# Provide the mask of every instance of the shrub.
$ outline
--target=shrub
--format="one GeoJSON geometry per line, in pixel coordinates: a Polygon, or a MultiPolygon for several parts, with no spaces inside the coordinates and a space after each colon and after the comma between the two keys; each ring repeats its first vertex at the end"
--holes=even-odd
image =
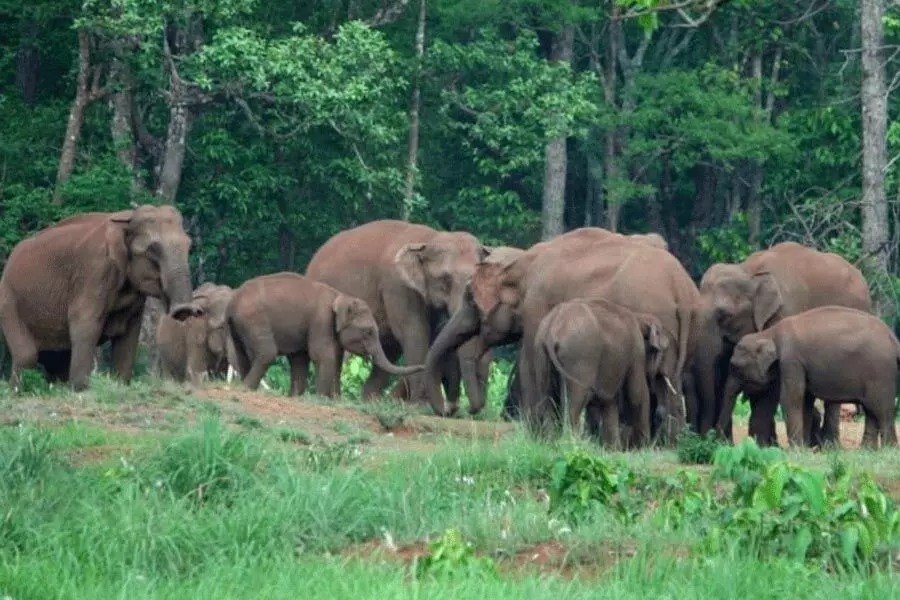
{"type": "Polygon", "coordinates": [[[677,455],[679,462],[687,464],[709,464],[713,462],[714,455],[717,449],[726,443],[714,430],[707,431],[706,435],[702,436],[692,431],[685,429],[679,436],[677,440],[677,455]]]}

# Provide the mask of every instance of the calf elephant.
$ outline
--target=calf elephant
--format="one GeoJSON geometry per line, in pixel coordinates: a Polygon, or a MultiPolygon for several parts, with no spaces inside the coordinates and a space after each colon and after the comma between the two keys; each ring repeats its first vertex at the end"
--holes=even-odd
{"type": "MultiPolygon", "coordinates": [[[[522,415],[532,432],[551,432],[558,429],[558,413],[552,399],[537,398],[533,368],[534,336],[541,319],[558,303],[585,297],[603,297],[635,311],[655,315],[675,336],[677,362],[673,381],[680,383],[682,370],[689,350],[688,346],[697,292],[696,287],[677,259],[667,252],[644,243],[597,228],[581,228],[536,245],[508,265],[480,263],[473,275],[469,293],[464,296],[465,301],[436,339],[426,359],[426,379],[443,355],[475,335],[488,345],[511,343],[521,338],[518,375],[521,381],[522,415]]],[[[680,410],[671,402],[670,413],[677,422],[680,410]]]]}
{"type": "MultiPolygon", "coordinates": [[[[897,373],[900,366],[900,344],[888,325],[870,313],[846,307],[828,306],[813,309],[785,318],[760,332],[744,336],[736,346],[730,361],[730,374],[726,386],[725,406],[718,425],[722,427],[733,406],[733,402],[738,390],[745,386],[757,388],[773,385],[778,389],[778,399],[784,411],[789,441],[797,445],[807,442],[811,425],[807,420],[815,396],[821,398],[827,406],[845,402],[859,402],[865,412],[866,426],[862,442],[865,447],[877,448],[879,438],[883,445],[897,446],[897,438],[894,423],[896,412],[895,399],[897,373]]],[[[753,411],[764,410],[774,414],[774,406],[754,406],[753,411]]]]}
{"type": "MultiPolygon", "coordinates": [[[[308,265],[306,275],[367,303],[374,314],[386,355],[394,360],[402,354],[408,364],[422,363],[428,351],[434,329],[435,314],[450,314],[458,310],[466,281],[470,278],[476,263],[486,258],[492,251],[467,232],[440,232],[426,226],[393,220],[378,220],[338,233],[319,248],[308,265]]],[[[479,412],[484,406],[484,389],[479,385],[477,365],[485,350],[478,340],[473,340],[457,352],[461,374],[470,398],[470,412],[479,412]]],[[[387,386],[389,374],[376,365],[362,388],[364,396],[377,395],[387,386]]],[[[436,377],[427,395],[431,399],[441,398],[438,414],[451,414],[458,409],[451,401],[445,406],[436,377]]],[[[420,377],[410,377],[408,383],[413,390],[418,387],[420,377]]],[[[458,391],[448,390],[448,396],[458,396],[458,391]]],[[[397,393],[402,394],[405,387],[398,386],[397,393]]]]}
{"type": "Polygon", "coordinates": [[[204,312],[202,316],[188,318],[183,321],[178,321],[166,315],[160,318],[156,334],[156,341],[159,351],[162,371],[165,376],[180,382],[190,380],[193,385],[200,385],[208,375],[226,376],[228,367],[227,348],[227,335],[225,319],[227,306],[235,291],[228,286],[205,283],[194,291],[193,300],[204,312]]]}
{"type": "Polygon", "coordinates": [[[291,370],[290,396],[303,394],[307,385],[308,365],[311,359],[316,368],[316,393],[325,396],[337,396],[340,392],[338,375],[344,351],[371,357],[375,365],[386,372],[398,375],[407,375],[421,371],[423,366],[396,366],[388,360],[379,340],[379,331],[372,311],[364,301],[342,293],[327,285],[294,273],[283,272],[250,279],[237,289],[225,312],[230,342],[230,358],[247,388],[256,389],[266,371],[278,355],[287,355],[291,370]]]}
{"type": "Polygon", "coordinates": [[[664,355],[668,352],[674,358],[674,348],[658,319],[650,315],[636,314],[621,306],[599,299],[580,299],[559,304],[548,313],[541,322],[535,336],[535,370],[539,395],[551,393],[551,365],[555,367],[568,386],[569,422],[573,431],[577,431],[582,411],[590,403],[596,404],[602,416],[603,442],[614,448],[620,447],[619,430],[620,400],[628,413],[633,436],[630,445],[643,446],[650,440],[650,393],[648,385],[667,375],[663,372],[664,355]]]}
{"type": "Polygon", "coordinates": [[[188,259],[191,240],[184,230],[181,213],[175,207],[143,205],[132,210],[106,213],[83,213],[61,221],[22,241],[13,248],[0,277],[0,325],[12,356],[11,386],[18,389],[21,370],[38,366],[46,358],[55,379],[69,382],[74,390],[83,391],[88,387],[96,346],[110,340],[113,372],[126,383],[131,379],[146,296],[159,298],[171,317],[177,320],[202,314],[202,310],[192,303],[188,259]]]}
{"type": "MultiPolygon", "coordinates": [[[[793,242],[784,242],[754,253],[741,263],[711,266],[700,285],[701,308],[698,312],[698,328],[704,326],[708,328],[705,334],[695,332],[697,338],[707,336],[707,342],[698,342],[692,370],[698,396],[697,401],[700,418],[699,433],[704,433],[718,421],[730,426],[730,413],[722,420],[717,418],[722,406],[723,365],[727,365],[733,346],[746,334],[761,331],[785,318],[816,307],[834,305],[869,311],[871,307],[868,286],[860,271],[836,254],[817,251],[793,242]]],[[[839,444],[839,404],[826,405],[823,438],[828,443],[839,444]]],[[[766,423],[754,423],[754,434],[761,443],[774,440],[774,419],[766,423]]]]}

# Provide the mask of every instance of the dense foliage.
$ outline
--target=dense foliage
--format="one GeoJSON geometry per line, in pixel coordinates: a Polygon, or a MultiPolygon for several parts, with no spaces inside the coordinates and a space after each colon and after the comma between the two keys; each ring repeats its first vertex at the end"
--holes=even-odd
{"type": "MultiPolygon", "coordinates": [[[[181,0],[170,2],[0,2],[0,260],[22,236],[75,211],[115,209],[155,197],[173,201],[183,210],[195,241],[194,279],[236,284],[259,273],[285,269],[302,271],[314,250],[333,233],[375,218],[409,218],[439,227],[470,230],[487,242],[527,246],[539,240],[547,141],[563,135],[567,140],[565,226],[589,225],[661,231],[696,276],[712,261],[736,259],[778,240],[796,239],[861,260],[860,199],[859,6],[849,0],[790,3],[755,1],[699,3],[684,10],[668,10],[666,2],[618,2],[434,0],[426,6],[421,57],[416,51],[417,2],[260,3],[253,0],[181,0]],[[410,91],[418,88],[418,151],[414,165],[408,161],[410,91]],[[563,31],[571,32],[572,60],[558,60],[554,48],[563,31]],[[83,124],[71,129],[77,98],[84,100],[83,124]],[[66,147],[66,125],[77,137],[66,147]]],[[[887,198],[896,198],[900,179],[892,160],[886,173],[887,198]]],[[[898,34],[897,16],[887,13],[886,45],[898,34]]],[[[889,122],[889,157],[900,141],[896,123],[889,122]]]]}

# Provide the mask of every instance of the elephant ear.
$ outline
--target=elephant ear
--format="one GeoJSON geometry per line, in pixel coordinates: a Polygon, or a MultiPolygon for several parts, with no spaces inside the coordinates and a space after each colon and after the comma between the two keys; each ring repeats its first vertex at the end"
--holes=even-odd
{"type": "Polygon", "coordinates": [[[423,243],[409,243],[402,246],[395,256],[394,260],[405,283],[420,296],[424,299],[427,297],[427,292],[425,268],[426,255],[428,248],[427,244],[423,243]]]}
{"type": "Polygon", "coordinates": [[[760,341],[756,353],[757,359],[761,368],[762,372],[768,372],[778,360],[778,354],[777,347],[774,341],[767,338],[760,341]]]}
{"type": "Polygon", "coordinates": [[[649,315],[641,315],[637,317],[641,327],[642,338],[644,338],[645,352],[647,359],[647,369],[648,375],[657,375],[661,369],[663,357],[670,344],[668,336],[665,334],[660,322],[656,318],[649,315]]]}
{"type": "Polygon", "coordinates": [[[777,282],[772,274],[768,272],[762,272],[753,276],[756,283],[756,292],[753,299],[753,316],[754,326],[757,331],[762,331],[766,325],[776,314],[781,308],[783,304],[783,299],[777,282]]]}
{"type": "Polygon", "coordinates": [[[641,324],[642,332],[647,348],[661,354],[669,347],[669,340],[664,334],[661,325],[654,319],[642,319],[641,324]]]}
{"type": "Polygon", "coordinates": [[[335,331],[339,332],[351,325],[355,320],[368,311],[368,307],[363,300],[340,294],[335,299],[332,305],[332,309],[335,315],[335,331]]]}
{"type": "Polygon", "coordinates": [[[477,266],[467,287],[472,291],[472,297],[481,310],[486,314],[500,301],[500,277],[503,270],[503,265],[495,263],[484,263],[477,266]]]}

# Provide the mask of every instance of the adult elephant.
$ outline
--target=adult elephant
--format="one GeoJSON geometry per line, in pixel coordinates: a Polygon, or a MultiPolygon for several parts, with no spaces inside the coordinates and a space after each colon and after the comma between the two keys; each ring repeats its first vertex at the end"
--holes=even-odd
{"type": "MultiPolygon", "coordinates": [[[[701,296],[707,308],[707,326],[714,331],[718,327],[721,353],[698,352],[693,370],[701,402],[701,434],[718,422],[724,425],[718,428],[723,435],[732,415],[715,415],[721,410],[724,392],[722,366],[727,365],[734,347],[744,335],[761,331],[786,318],[814,308],[831,305],[848,307],[871,312],[871,303],[868,285],[859,270],[837,254],[819,251],[794,242],[784,242],[752,254],[740,264],[715,265],[709,269],[715,270],[707,285],[701,285],[701,296]]],[[[839,445],[839,403],[825,406],[823,441],[839,445]]],[[[762,445],[775,442],[774,415],[763,419],[751,417],[753,434],[762,445]]],[[[751,396],[751,408],[755,404],[751,396]]]]}
{"type": "Polygon", "coordinates": [[[180,382],[190,380],[193,385],[200,385],[209,375],[226,376],[228,367],[227,346],[226,309],[235,291],[228,286],[205,283],[194,290],[193,300],[205,313],[200,316],[178,321],[165,314],[160,318],[156,334],[156,342],[159,349],[160,359],[163,375],[180,382]]]}
{"type": "MultiPolygon", "coordinates": [[[[425,377],[436,377],[436,369],[444,355],[476,335],[488,346],[522,341],[517,370],[522,402],[521,413],[533,431],[558,428],[560,416],[554,402],[535,396],[534,336],[541,319],[559,303],[579,298],[604,297],[631,310],[656,316],[673,337],[678,349],[674,383],[678,386],[689,349],[690,334],[697,295],[696,287],[678,260],[668,252],[645,243],[598,228],[580,228],[534,246],[509,265],[483,263],[478,266],[462,307],[452,318],[435,341],[425,361],[425,377]]],[[[662,402],[667,411],[678,420],[680,400],[676,403],[669,397],[662,402]]]]}
{"type": "MultiPolygon", "coordinates": [[[[327,284],[344,293],[362,299],[370,306],[374,314],[385,352],[392,362],[403,354],[407,364],[421,364],[426,357],[434,329],[442,314],[453,314],[460,306],[465,285],[472,275],[476,264],[488,256],[492,250],[468,232],[442,232],[423,225],[394,220],[378,220],[338,233],[327,241],[313,256],[306,271],[308,277],[327,284]]],[[[460,371],[470,398],[470,412],[477,413],[484,407],[484,388],[479,384],[478,363],[485,350],[477,339],[457,351],[460,371]]],[[[389,374],[375,366],[363,387],[363,396],[378,395],[388,384],[389,374]]],[[[435,409],[438,414],[447,415],[456,411],[457,390],[447,390],[449,406],[444,406],[443,398],[435,409]]],[[[417,389],[421,374],[407,376],[410,389],[417,389]]],[[[435,380],[428,398],[441,398],[440,386],[435,380]]]]}
{"type": "Polygon", "coordinates": [[[181,212],[171,206],[143,205],[130,211],[84,213],[61,221],[20,242],[12,251],[0,277],[0,325],[13,358],[11,385],[18,388],[21,370],[35,367],[46,360],[53,365],[53,378],[69,382],[76,391],[87,390],[96,346],[111,340],[113,372],[127,383],[131,379],[146,296],[160,298],[169,315],[178,320],[202,314],[202,309],[193,303],[188,261],[191,239],[184,231],[181,212]]]}

